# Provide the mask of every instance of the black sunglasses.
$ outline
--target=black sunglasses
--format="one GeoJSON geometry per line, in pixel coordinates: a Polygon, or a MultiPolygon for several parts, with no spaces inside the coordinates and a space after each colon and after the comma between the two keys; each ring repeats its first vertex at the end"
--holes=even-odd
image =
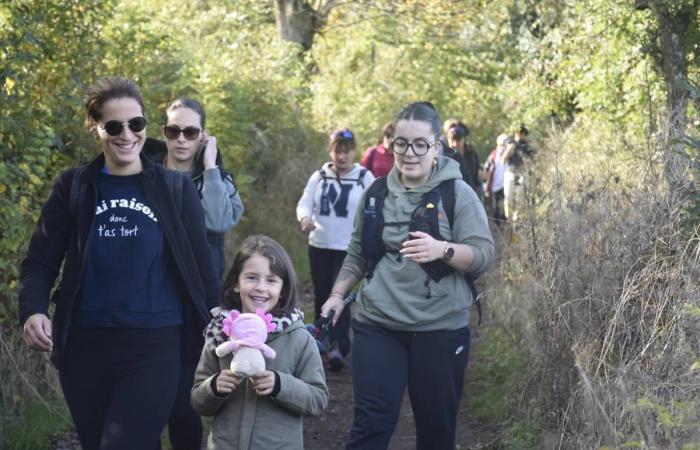
{"type": "Polygon", "coordinates": [[[169,139],[173,140],[178,139],[181,132],[186,140],[194,140],[198,138],[202,129],[190,126],[182,129],[177,126],[171,125],[167,125],[163,127],[164,135],[169,139]]]}
{"type": "Polygon", "coordinates": [[[140,132],[145,129],[147,122],[144,117],[135,117],[125,122],[121,122],[116,120],[112,120],[108,121],[103,125],[97,125],[101,128],[108,134],[112,136],[117,136],[121,134],[123,130],[125,125],[133,132],[136,133],[140,132]]]}

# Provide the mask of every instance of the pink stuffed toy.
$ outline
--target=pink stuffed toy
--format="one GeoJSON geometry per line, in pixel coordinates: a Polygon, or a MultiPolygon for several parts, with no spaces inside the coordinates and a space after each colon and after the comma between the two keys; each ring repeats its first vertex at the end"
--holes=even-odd
{"type": "Polygon", "coordinates": [[[265,344],[268,332],[274,331],[276,327],[272,322],[272,314],[265,314],[264,309],[258,308],[255,314],[249,313],[243,313],[233,310],[228,318],[224,319],[223,326],[223,332],[230,337],[230,340],[218,346],[215,351],[218,357],[222,357],[230,353],[234,352],[230,367],[233,372],[240,377],[250,377],[265,369],[264,357],[275,359],[276,353],[272,348],[265,344]]]}

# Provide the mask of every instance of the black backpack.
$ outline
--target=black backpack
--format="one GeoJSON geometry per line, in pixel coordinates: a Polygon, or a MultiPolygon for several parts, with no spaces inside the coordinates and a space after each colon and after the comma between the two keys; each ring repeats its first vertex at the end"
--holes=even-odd
{"type": "MultiPolygon", "coordinates": [[[[385,226],[396,226],[409,225],[409,231],[422,231],[439,240],[445,240],[439,233],[438,205],[441,199],[451,230],[454,222],[454,209],[456,200],[454,179],[445,180],[423,196],[420,203],[412,213],[410,221],[394,222],[384,222],[382,211],[383,203],[388,193],[387,181],[386,177],[379,177],[368,188],[365,198],[363,224],[361,231],[361,255],[369,261],[366,277],[371,278],[378,263],[387,252],[382,239],[383,230],[385,226]]],[[[430,278],[437,282],[444,277],[454,272],[453,268],[440,259],[431,262],[420,264],[422,268],[430,278]]],[[[464,277],[476,304],[479,318],[479,326],[481,323],[481,304],[475,284],[475,276],[465,273],[464,277]]]]}

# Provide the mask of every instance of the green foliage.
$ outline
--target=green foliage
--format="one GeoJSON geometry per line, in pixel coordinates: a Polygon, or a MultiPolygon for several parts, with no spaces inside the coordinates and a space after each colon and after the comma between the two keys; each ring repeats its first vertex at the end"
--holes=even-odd
{"type": "MultiPolygon", "coordinates": [[[[652,11],[636,11],[631,2],[534,0],[526,2],[503,0],[464,2],[433,0],[338,2],[307,53],[278,39],[272,2],[255,0],[198,0],[190,2],[115,0],[104,2],[12,0],[0,3],[0,226],[3,230],[0,252],[0,302],[15,301],[19,264],[51,182],[62,169],[93,156],[97,143],[82,127],[81,99],[87,85],[103,75],[122,75],[136,80],[145,95],[150,137],[160,137],[160,122],[167,104],[178,96],[190,96],[202,102],[208,114],[207,129],[218,138],[226,167],[234,173],[246,207],[245,216],[228,241],[230,255],[243,237],[253,233],[270,234],[287,248],[302,279],[309,277],[305,237],[299,232],[293,210],[308,177],[326,158],[327,133],[338,127],[351,127],[361,148],[375,144],[381,128],[408,101],[431,100],[444,118],[462,117],[472,130],[471,138],[483,160],[499,133],[509,132],[520,122],[527,123],[541,148],[543,165],[533,177],[544,185],[531,196],[536,214],[545,214],[557,207],[586,210],[602,192],[615,191],[620,199],[629,194],[646,170],[657,170],[664,153],[655,145],[664,123],[666,86],[659,73],[658,22],[652,11]],[[572,186],[562,207],[553,198],[565,182],[572,186]]],[[[519,372],[528,372],[525,356],[503,333],[488,337],[483,356],[485,363],[474,375],[489,386],[473,401],[478,416],[498,420],[507,416],[512,406],[499,401],[519,385],[519,372]]],[[[697,66],[700,32],[693,26],[686,36],[693,130],[685,130],[693,183],[697,184],[698,111],[697,66]]],[[[511,424],[512,449],[536,440],[520,423],[511,424]]],[[[688,206],[691,235],[700,213],[697,190],[688,206]]],[[[15,309],[0,310],[0,325],[15,323],[15,309]]],[[[662,2],[671,12],[690,5],[691,0],[662,2]]],[[[521,266],[505,274],[510,282],[520,281],[521,266]]],[[[556,347],[567,362],[570,349],[556,347]]],[[[596,244],[607,242],[598,235],[596,244]]]]}
{"type": "Polygon", "coordinates": [[[33,401],[26,405],[21,416],[16,418],[12,423],[0,427],[3,431],[0,438],[0,447],[9,450],[25,450],[47,448],[47,437],[63,431],[70,431],[70,425],[64,420],[68,413],[66,405],[62,402],[59,403],[62,414],[57,413],[55,407],[48,408],[45,404],[38,401],[33,401]],[[31,423],[31,427],[26,425],[31,423]]]}
{"type": "Polygon", "coordinates": [[[80,158],[87,149],[80,144],[86,137],[81,131],[80,102],[85,86],[84,80],[93,78],[92,71],[100,57],[96,33],[109,13],[110,3],[99,5],[77,1],[55,2],[36,0],[3,2],[0,9],[0,106],[0,148],[2,155],[0,166],[0,227],[4,232],[0,247],[0,299],[4,298],[17,287],[18,263],[24,253],[40,207],[58,170],[71,163],[71,156],[80,158]]]}
{"type": "Polygon", "coordinates": [[[526,371],[528,355],[512,341],[512,335],[499,328],[489,328],[485,338],[470,357],[471,361],[469,373],[470,383],[475,386],[465,397],[470,413],[477,419],[489,422],[502,422],[513,416],[518,399],[519,386],[524,382],[523,376],[526,371]]]}

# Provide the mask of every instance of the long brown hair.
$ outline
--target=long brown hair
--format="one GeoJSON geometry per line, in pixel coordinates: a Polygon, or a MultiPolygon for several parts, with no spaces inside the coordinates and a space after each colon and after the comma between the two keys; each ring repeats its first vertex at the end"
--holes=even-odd
{"type": "Polygon", "coordinates": [[[223,308],[242,310],[242,301],[239,293],[235,291],[241,273],[245,262],[255,254],[261,255],[269,260],[271,272],[283,279],[283,284],[279,301],[270,313],[275,314],[290,314],[299,302],[300,291],[297,277],[291,260],[287,253],[281,245],[273,239],[264,235],[252,235],[245,239],[235,256],[231,267],[225,279],[221,303],[223,308]]]}

